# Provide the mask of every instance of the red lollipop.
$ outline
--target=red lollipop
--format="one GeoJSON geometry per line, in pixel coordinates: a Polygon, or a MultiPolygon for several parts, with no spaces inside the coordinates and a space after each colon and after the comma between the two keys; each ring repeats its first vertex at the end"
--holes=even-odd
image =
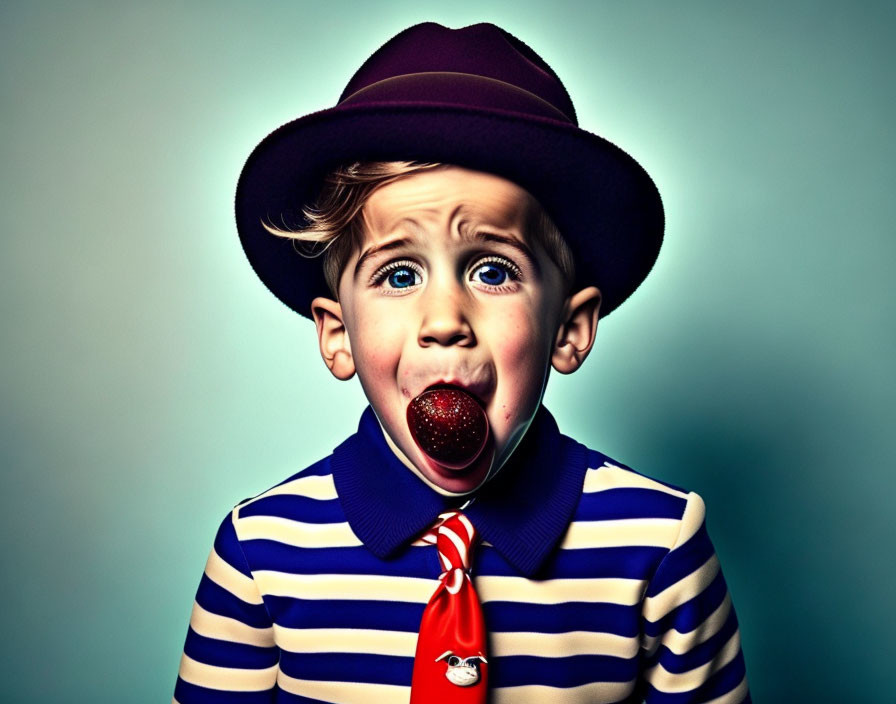
{"type": "Polygon", "coordinates": [[[489,427],[485,412],[473,396],[459,388],[435,388],[423,392],[410,402],[407,412],[407,419],[412,436],[424,453],[441,465],[454,469],[462,469],[470,465],[479,455],[486,443],[489,427]]]}

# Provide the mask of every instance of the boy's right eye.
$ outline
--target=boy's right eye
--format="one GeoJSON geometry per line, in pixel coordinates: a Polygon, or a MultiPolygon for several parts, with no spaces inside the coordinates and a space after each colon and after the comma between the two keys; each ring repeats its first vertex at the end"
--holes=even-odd
{"type": "Polygon", "coordinates": [[[394,288],[405,288],[415,284],[421,283],[421,276],[415,271],[405,267],[391,271],[386,278],[390,286],[394,288]]]}
{"type": "Polygon", "coordinates": [[[374,285],[397,292],[422,284],[422,275],[417,265],[410,261],[394,261],[379,269],[372,278],[374,285]]]}

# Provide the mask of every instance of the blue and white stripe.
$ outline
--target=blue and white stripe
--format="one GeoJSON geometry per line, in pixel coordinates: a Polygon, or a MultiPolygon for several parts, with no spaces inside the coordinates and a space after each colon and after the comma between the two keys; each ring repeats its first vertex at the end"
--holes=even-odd
{"type": "MultiPolygon", "coordinates": [[[[577,511],[559,547],[535,580],[522,577],[486,542],[473,555],[472,575],[490,633],[489,658],[492,701],[498,704],[631,702],[735,704],[749,700],[736,620],[718,561],[705,530],[703,501],[696,494],[683,492],[615,465],[605,464],[588,470],[577,511]]],[[[372,704],[408,701],[420,617],[442,570],[435,547],[419,540],[392,560],[375,557],[351,531],[337,497],[327,459],[279,486],[238,506],[221,526],[197,594],[174,700],[179,703],[334,702],[372,704]]]]}

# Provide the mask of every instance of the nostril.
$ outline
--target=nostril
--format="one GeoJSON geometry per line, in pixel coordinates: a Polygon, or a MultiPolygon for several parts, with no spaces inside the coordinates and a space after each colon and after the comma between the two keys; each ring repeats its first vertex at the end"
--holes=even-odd
{"type": "Polygon", "coordinates": [[[431,328],[422,330],[419,338],[422,345],[465,346],[472,344],[474,338],[472,332],[466,324],[459,326],[454,326],[440,330],[431,328]]]}
{"type": "Polygon", "coordinates": [[[423,337],[424,341],[436,344],[453,345],[459,344],[467,339],[467,335],[460,333],[449,336],[436,336],[432,335],[423,337]]]}

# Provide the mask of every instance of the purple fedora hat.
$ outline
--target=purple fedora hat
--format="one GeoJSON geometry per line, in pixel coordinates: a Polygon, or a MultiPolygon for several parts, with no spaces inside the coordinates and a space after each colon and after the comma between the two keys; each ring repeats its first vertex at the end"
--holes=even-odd
{"type": "Polygon", "coordinates": [[[320,261],[299,255],[292,241],[269,234],[261,222],[303,226],[302,207],[316,200],[324,175],[336,166],[357,161],[406,160],[447,163],[499,175],[517,183],[535,196],[551,216],[571,248],[575,257],[577,286],[596,285],[603,291],[602,317],[620,305],[644,280],[656,260],[663,237],[664,218],[660,196],[650,177],[632,157],[608,141],[579,128],[570,97],[554,71],[524,43],[493,24],[479,24],[455,30],[433,23],[411,26],[388,41],[365,62],[348,83],[336,106],[289,122],[266,137],[249,156],[236,187],[236,219],[244,251],[260,279],[289,307],[309,318],[312,298],[329,294],[320,261]]]}

